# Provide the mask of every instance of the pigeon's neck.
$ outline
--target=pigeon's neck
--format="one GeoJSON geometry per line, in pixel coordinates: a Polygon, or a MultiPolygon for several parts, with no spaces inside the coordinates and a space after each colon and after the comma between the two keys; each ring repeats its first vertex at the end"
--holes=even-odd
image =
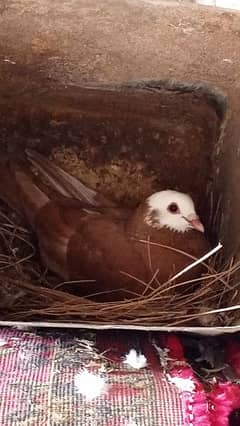
{"type": "Polygon", "coordinates": [[[163,227],[161,225],[159,222],[155,221],[154,215],[149,216],[149,208],[147,204],[143,203],[138,206],[133,212],[130,216],[128,220],[127,228],[131,235],[135,236],[137,238],[144,238],[147,236],[145,235],[150,235],[163,227]]]}

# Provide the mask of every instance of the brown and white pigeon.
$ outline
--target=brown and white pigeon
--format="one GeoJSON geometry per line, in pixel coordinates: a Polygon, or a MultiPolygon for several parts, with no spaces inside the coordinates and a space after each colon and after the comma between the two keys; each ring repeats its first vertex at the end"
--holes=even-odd
{"type": "MultiPolygon", "coordinates": [[[[135,209],[131,210],[117,206],[64,171],[46,158],[35,152],[28,151],[27,156],[32,165],[48,179],[52,186],[59,194],[59,198],[49,196],[47,191],[42,185],[36,184],[32,175],[16,163],[2,160],[0,171],[0,198],[23,214],[37,236],[41,257],[45,265],[65,281],[85,279],[94,280],[89,283],[78,284],[79,294],[86,296],[102,293],[101,300],[120,300],[147,294],[164,283],[171,277],[194,261],[180,251],[185,252],[198,259],[208,251],[209,245],[204,234],[204,228],[196,212],[193,201],[189,195],[172,190],[164,190],[151,195],[135,209]]],[[[199,278],[203,270],[203,266],[199,264],[181,277],[184,281],[199,278]]]]}

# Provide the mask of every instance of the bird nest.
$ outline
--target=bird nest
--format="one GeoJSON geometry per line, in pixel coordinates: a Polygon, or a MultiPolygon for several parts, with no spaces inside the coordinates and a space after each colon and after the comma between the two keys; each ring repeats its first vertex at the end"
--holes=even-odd
{"type": "MultiPolygon", "coordinates": [[[[57,93],[37,94],[33,97],[28,94],[23,95],[21,101],[0,105],[2,125],[2,143],[13,151],[23,151],[26,147],[39,149],[44,155],[52,156],[60,166],[108,198],[125,206],[133,207],[146,196],[160,189],[173,188],[191,194],[207,229],[207,233],[212,245],[216,245],[222,234],[225,216],[215,170],[219,170],[219,157],[223,139],[226,107],[224,96],[206,87],[164,82],[148,82],[112,87],[70,89],[61,96],[57,93]]],[[[0,211],[0,269],[1,321],[44,321],[95,324],[134,326],[174,326],[191,325],[224,326],[237,324],[240,316],[238,311],[239,299],[238,282],[240,262],[236,256],[226,256],[226,246],[206,263],[206,273],[193,282],[186,282],[182,273],[182,283],[173,279],[155,286],[155,290],[145,292],[128,301],[114,302],[98,302],[77,295],[78,282],[62,282],[50,272],[44,269],[40,260],[36,242],[29,229],[19,216],[2,204],[0,211]]],[[[152,271],[152,279],[144,284],[147,291],[153,283],[158,284],[158,271],[152,271]]],[[[151,268],[151,241],[143,241],[149,251],[149,267],[151,268]]],[[[165,250],[175,250],[166,246],[165,250]]]]}
{"type": "MultiPolygon", "coordinates": [[[[239,304],[238,282],[234,279],[240,268],[240,262],[234,262],[234,258],[223,267],[220,254],[213,256],[210,262],[206,263],[207,273],[200,278],[190,282],[184,280],[184,273],[181,282],[171,279],[159,286],[146,296],[144,294],[128,301],[116,302],[94,302],[90,298],[78,297],[73,290],[69,293],[69,285],[72,290],[74,285],[84,285],[84,280],[72,282],[61,282],[51,272],[44,270],[39,260],[37,248],[34,243],[34,237],[18,215],[1,204],[0,217],[0,242],[2,251],[0,255],[0,269],[1,319],[8,321],[33,321],[44,320],[62,322],[117,323],[127,325],[156,326],[173,326],[202,324],[203,325],[230,325],[236,322],[236,311],[233,306],[239,304]]],[[[153,273],[151,281],[145,284],[147,289],[153,282],[158,280],[158,271],[153,273]]],[[[177,250],[167,246],[165,250],[177,250]]],[[[144,242],[150,247],[151,241],[144,242]]],[[[185,256],[191,256],[185,252],[185,256]]]]}

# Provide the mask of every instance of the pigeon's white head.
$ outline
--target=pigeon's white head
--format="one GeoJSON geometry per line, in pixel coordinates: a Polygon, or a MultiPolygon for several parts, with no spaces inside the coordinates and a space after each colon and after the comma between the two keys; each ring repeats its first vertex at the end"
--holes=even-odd
{"type": "Polygon", "coordinates": [[[204,232],[204,227],[197,214],[195,208],[192,198],[187,194],[172,190],[166,190],[157,192],[152,195],[146,200],[147,206],[147,214],[145,218],[145,221],[149,226],[157,228],[167,227],[171,230],[179,232],[185,232],[192,229],[195,229],[201,232],[204,232]]]}

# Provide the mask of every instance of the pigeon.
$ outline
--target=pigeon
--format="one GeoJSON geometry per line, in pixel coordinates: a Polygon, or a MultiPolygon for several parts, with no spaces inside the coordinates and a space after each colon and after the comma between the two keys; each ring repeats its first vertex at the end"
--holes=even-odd
{"type": "MultiPolygon", "coordinates": [[[[209,244],[204,231],[204,227],[195,209],[194,203],[190,195],[170,189],[165,189],[150,195],[135,208],[126,208],[116,204],[90,188],[43,156],[36,152],[27,150],[26,155],[29,167],[27,169],[17,161],[2,157],[0,167],[0,198],[12,208],[21,213],[36,235],[42,261],[47,268],[65,281],[79,281],[77,289],[79,295],[97,300],[114,301],[129,299],[145,296],[158,289],[172,277],[193,262],[193,258],[201,258],[209,249],[209,244]],[[31,171],[32,166],[43,176],[54,190],[54,196],[48,191],[48,186],[37,180],[31,171]],[[80,282],[83,278],[87,279],[85,283],[80,282]]],[[[182,281],[198,279],[204,271],[204,266],[199,264],[183,275],[182,281]]]]}

